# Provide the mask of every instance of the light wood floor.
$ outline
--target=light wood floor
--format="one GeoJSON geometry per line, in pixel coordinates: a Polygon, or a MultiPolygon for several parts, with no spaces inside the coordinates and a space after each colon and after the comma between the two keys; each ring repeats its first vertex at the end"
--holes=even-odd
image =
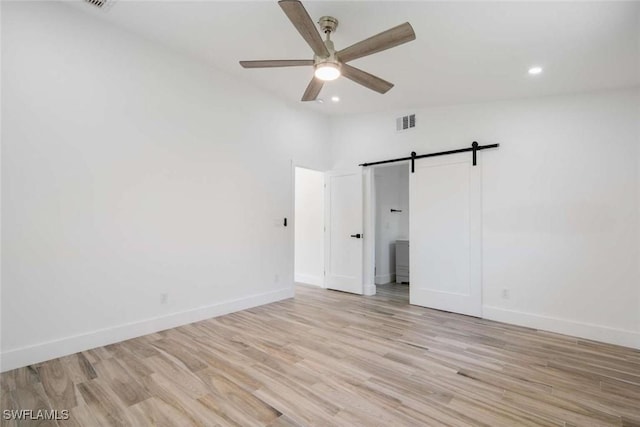
{"type": "MultiPolygon", "coordinates": [[[[62,426],[127,425],[203,426],[228,425],[417,426],[421,425],[478,426],[579,426],[640,425],[640,351],[407,305],[407,285],[380,286],[377,297],[363,297],[308,287],[298,286],[296,298],[181,327],[1,374],[1,409],[70,409],[71,420],[58,423],[62,426]]],[[[2,425],[15,425],[4,420],[2,425]]]]}

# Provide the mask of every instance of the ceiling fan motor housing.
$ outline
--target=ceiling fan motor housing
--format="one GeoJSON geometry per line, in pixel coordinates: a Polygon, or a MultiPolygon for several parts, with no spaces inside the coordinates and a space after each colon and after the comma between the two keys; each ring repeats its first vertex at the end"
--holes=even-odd
{"type": "Polygon", "coordinates": [[[314,65],[317,66],[321,64],[329,63],[333,64],[340,68],[340,63],[336,54],[333,42],[328,39],[324,41],[330,56],[326,57],[314,55],[314,65]]]}
{"type": "Polygon", "coordinates": [[[324,16],[319,19],[318,23],[321,29],[324,34],[329,34],[335,32],[337,28],[338,24],[338,20],[335,18],[331,16],[324,16]]]}

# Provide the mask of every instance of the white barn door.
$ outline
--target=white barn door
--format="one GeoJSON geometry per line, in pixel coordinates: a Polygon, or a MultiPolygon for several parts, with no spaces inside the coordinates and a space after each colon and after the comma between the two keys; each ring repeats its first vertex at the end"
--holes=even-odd
{"type": "Polygon", "coordinates": [[[363,294],[363,188],[362,171],[359,169],[355,171],[341,172],[326,172],[325,204],[326,208],[325,253],[326,266],[325,277],[326,288],[359,294],[363,294]]]}
{"type": "Polygon", "coordinates": [[[471,152],[421,159],[415,161],[415,173],[410,174],[410,304],[475,316],[482,316],[481,251],[481,165],[473,166],[471,152]]]}

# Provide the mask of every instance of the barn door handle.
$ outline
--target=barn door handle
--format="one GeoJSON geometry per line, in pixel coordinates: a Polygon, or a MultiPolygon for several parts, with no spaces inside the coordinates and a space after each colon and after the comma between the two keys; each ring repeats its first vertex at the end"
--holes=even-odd
{"type": "Polygon", "coordinates": [[[359,234],[354,234],[349,236],[352,237],[354,237],[359,239],[360,237],[361,239],[362,235],[358,233],[359,234]]]}

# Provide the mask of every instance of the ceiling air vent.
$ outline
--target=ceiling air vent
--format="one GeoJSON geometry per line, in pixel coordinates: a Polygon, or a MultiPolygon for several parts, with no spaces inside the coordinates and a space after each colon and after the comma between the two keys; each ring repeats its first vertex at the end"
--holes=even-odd
{"type": "Polygon", "coordinates": [[[116,0],[83,0],[87,3],[98,8],[103,9],[107,9],[107,6],[109,6],[116,0]]]}
{"type": "Polygon", "coordinates": [[[400,117],[396,119],[396,129],[398,132],[405,131],[416,127],[416,118],[415,114],[411,114],[406,116],[400,117]]]}

